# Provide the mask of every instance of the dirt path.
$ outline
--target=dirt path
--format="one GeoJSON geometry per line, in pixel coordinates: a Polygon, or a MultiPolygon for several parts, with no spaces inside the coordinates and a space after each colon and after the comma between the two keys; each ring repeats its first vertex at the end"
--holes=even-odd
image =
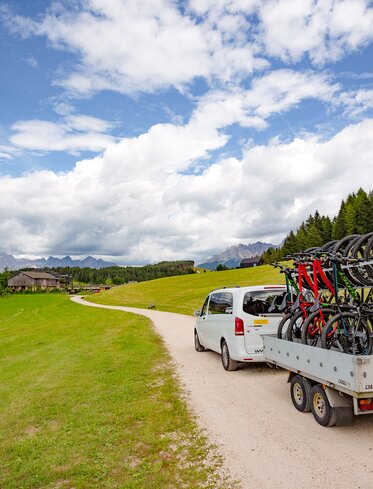
{"type": "Polygon", "coordinates": [[[316,423],[310,413],[301,414],[291,404],[286,372],[263,366],[250,365],[236,372],[225,372],[221,365],[220,356],[212,352],[197,353],[194,349],[193,340],[194,319],[185,315],[115,306],[103,306],[87,302],[78,297],[73,297],[76,302],[95,307],[104,307],[142,314],[152,320],[156,330],[164,339],[165,343],[176,363],[179,377],[184,386],[193,409],[198,416],[201,427],[207,429],[213,442],[217,443],[233,476],[241,480],[244,489],[289,489],[340,488],[373,489],[373,416],[357,417],[352,426],[346,427],[323,428],[316,423]]]}

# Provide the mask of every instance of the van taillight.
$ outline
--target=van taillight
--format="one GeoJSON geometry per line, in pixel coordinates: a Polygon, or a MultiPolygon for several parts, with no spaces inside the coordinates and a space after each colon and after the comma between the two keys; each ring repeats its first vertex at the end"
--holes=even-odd
{"type": "Polygon", "coordinates": [[[244,323],[242,319],[237,317],[235,317],[235,335],[238,336],[244,335],[244,323]]]}

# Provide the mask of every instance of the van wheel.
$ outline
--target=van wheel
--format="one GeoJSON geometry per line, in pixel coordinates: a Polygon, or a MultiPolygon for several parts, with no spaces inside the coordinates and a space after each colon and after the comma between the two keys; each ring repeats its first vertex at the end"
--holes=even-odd
{"type": "Polygon", "coordinates": [[[226,371],[233,371],[237,369],[238,367],[238,362],[234,360],[232,360],[230,356],[229,351],[227,344],[225,340],[223,340],[221,346],[221,357],[223,366],[226,371]]]}
{"type": "Polygon", "coordinates": [[[307,412],[311,411],[310,404],[310,394],[312,386],[309,381],[305,378],[299,375],[296,375],[292,378],[290,387],[291,397],[294,406],[298,411],[303,412],[307,412]]]}
{"type": "Polygon", "coordinates": [[[196,330],[194,330],[194,339],[195,349],[197,352],[201,352],[205,351],[205,349],[201,344],[199,340],[198,334],[196,330]]]}
{"type": "Polygon", "coordinates": [[[324,390],[320,385],[315,385],[311,390],[311,407],[312,413],[316,421],[321,425],[327,427],[334,426],[336,422],[336,413],[334,408],[330,406],[328,399],[324,390]]]}

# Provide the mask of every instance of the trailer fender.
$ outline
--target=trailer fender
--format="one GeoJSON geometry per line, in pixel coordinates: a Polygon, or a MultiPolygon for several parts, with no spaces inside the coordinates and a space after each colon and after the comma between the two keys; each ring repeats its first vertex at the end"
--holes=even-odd
{"type": "Polygon", "coordinates": [[[343,406],[353,407],[353,404],[352,397],[341,393],[332,388],[328,387],[324,387],[325,392],[331,407],[345,407],[343,406]]]}
{"type": "Polygon", "coordinates": [[[334,409],[336,417],[335,426],[347,426],[351,424],[353,420],[354,411],[353,406],[353,400],[351,396],[346,395],[339,392],[334,389],[328,387],[324,387],[326,395],[328,399],[330,406],[334,409]]]}

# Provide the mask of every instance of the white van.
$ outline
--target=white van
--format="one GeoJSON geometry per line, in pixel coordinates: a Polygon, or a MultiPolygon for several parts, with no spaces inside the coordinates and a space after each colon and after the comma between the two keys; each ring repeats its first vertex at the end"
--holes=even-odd
{"type": "Polygon", "coordinates": [[[286,294],[286,286],[280,285],[266,285],[260,286],[225,288],[212,291],[207,297],[203,304],[201,311],[194,312],[197,318],[194,333],[195,349],[199,352],[209,349],[221,353],[223,368],[228,371],[236,370],[239,362],[265,362],[263,354],[263,344],[262,335],[269,334],[276,334],[278,325],[283,315],[278,310],[286,294]]]}

